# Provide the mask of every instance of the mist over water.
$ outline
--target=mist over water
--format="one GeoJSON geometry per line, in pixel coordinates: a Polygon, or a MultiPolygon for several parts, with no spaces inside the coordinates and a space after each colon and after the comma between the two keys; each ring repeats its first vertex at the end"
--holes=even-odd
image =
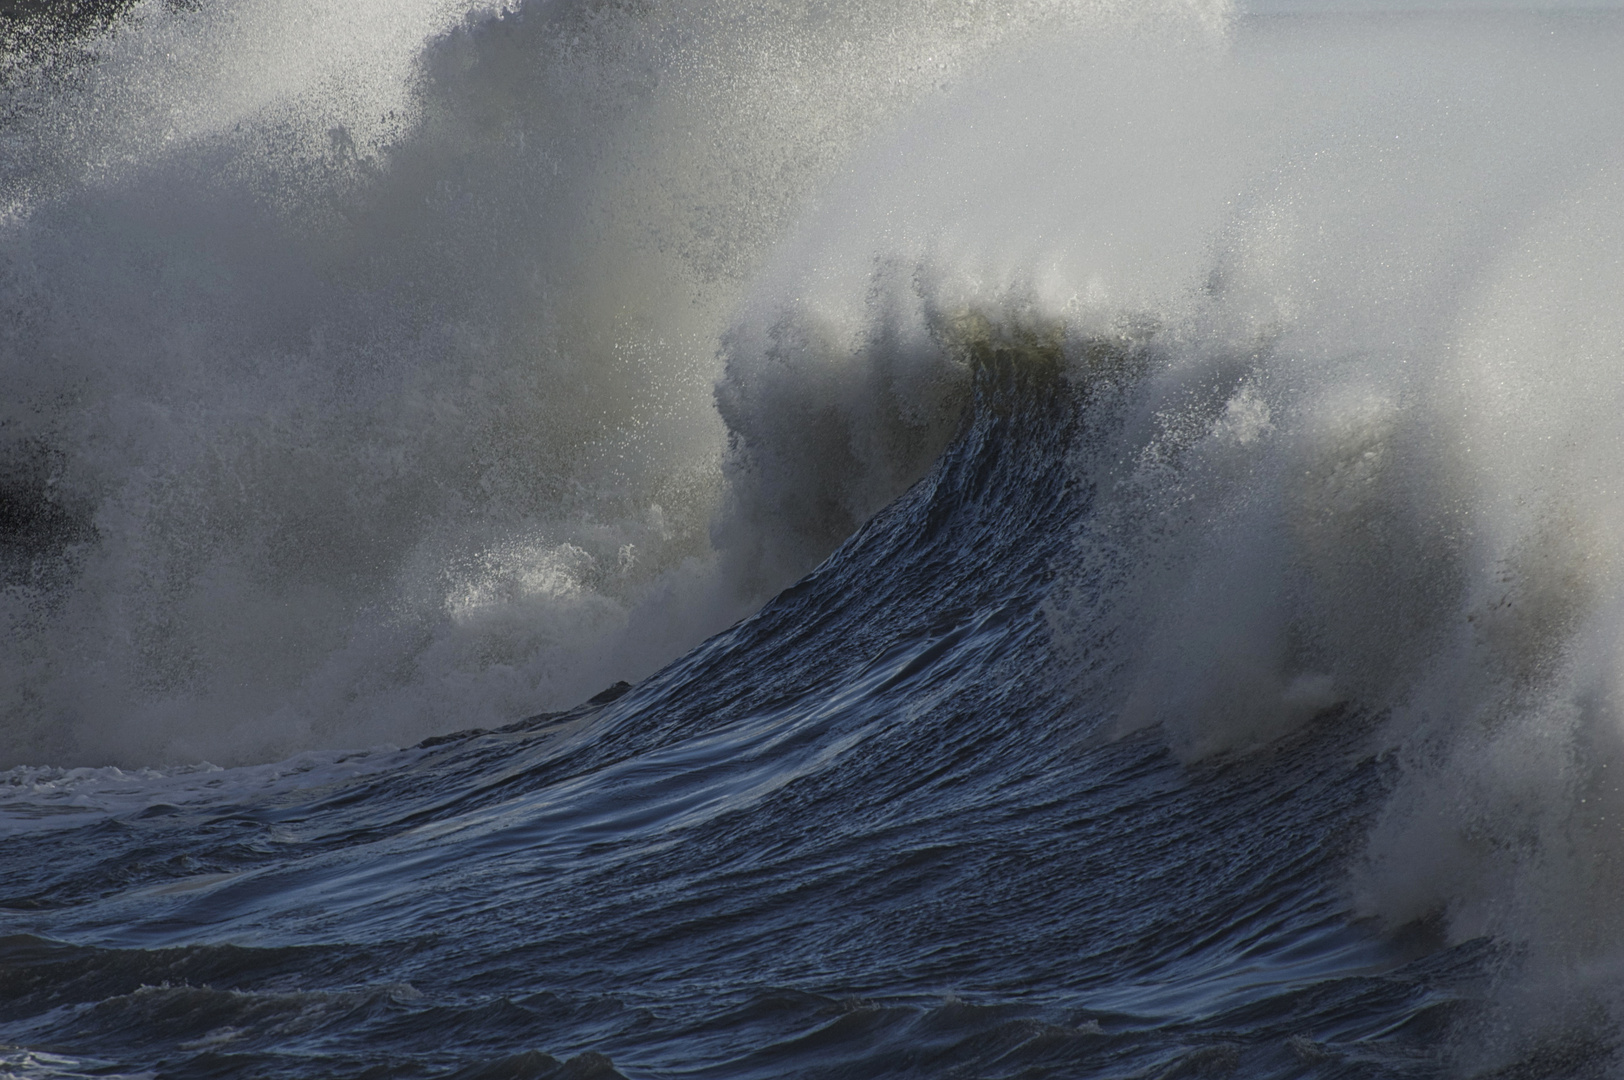
{"type": "MultiPolygon", "coordinates": [[[[768,514],[730,531],[725,497],[754,508],[747,466],[724,482],[725,431],[713,403],[720,337],[751,274],[805,199],[867,131],[1009,35],[1070,18],[1062,7],[873,8],[851,19],[813,10],[533,3],[502,11],[437,4],[350,8],[248,3],[180,10],[141,6],[72,71],[24,69],[9,92],[6,249],[6,486],[16,523],[8,563],[5,759],[114,762],[256,759],[310,746],[395,741],[571,704],[616,679],[643,676],[789,583],[922,472],[958,419],[900,400],[901,427],[935,432],[901,463],[879,456],[813,484],[870,484],[862,497],[823,492],[809,522],[768,514]]],[[[847,407],[806,383],[770,417],[734,417],[794,441],[807,413],[847,407]]]]}
{"type": "Polygon", "coordinates": [[[1062,357],[1084,433],[1050,467],[1092,500],[1067,526],[1044,611],[1069,740],[1099,747],[1155,731],[1188,766],[1265,754],[1282,736],[1361,721],[1394,779],[1338,890],[1378,930],[1495,941],[1508,958],[1457,1067],[1486,1069],[1623,1002],[1623,622],[1624,18],[1604,12],[1245,15],[1218,3],[961,2],[840,5],[715,3],[321,4],[240,0],[192,8],[138,5],[80,59],[13,63],[0,106],[0,576],[0,765],[235,764],[505,723],[653,673],[793,584],[926,474],[964,426],[986,340],[1062,357]]]}

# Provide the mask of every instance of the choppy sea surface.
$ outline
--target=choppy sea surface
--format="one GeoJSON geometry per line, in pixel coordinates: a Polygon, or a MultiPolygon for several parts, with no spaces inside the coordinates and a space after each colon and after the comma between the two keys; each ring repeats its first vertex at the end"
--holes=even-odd
{"type": "Polygon", "coordinates": [[[1483,948],[1407,949],[1348,922],[1336,873],[1389,781],[1355,736],[1317,732],[1242,758],[1182,766],[1153,735],[1085,746],[1056,679],[1043,607],[1070,524],[1088,513],[1092,493],[1056,467],[1079,432],[1072,395],[1058,377],[987,371],[976,381],[975,417],[925,479],[765,609],[634,688],[619,685],[578,709],[394,752],[308,754],[276,766],[169,774],[14,771],[6,792],[4,1003],[12,1069],[21,1074],[601,1076],[922,1076],[1143,1075],[1179,1069],[1274,1076],[1434,1075],[1433,1040],[1480,974],[1483,948]]]}
{"type": "Polygon", "coordinates": [[[1616,485],[1624,432],[1624,19],[1605,11],[1251,14],[1206,0],[900,0],[876,4],[210,0],[7,9],[0,77],[0,1077],[1056,1078],[1617,1076],[1624,1016],[1624,492],[1616,485]]]}

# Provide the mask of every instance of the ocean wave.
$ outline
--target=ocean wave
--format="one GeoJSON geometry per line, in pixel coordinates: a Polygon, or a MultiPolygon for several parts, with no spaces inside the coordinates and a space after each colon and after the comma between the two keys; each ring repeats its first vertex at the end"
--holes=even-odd
{"type": "Polygon", "coordinates": [[[1608,13],[1249,17],[1207,2],[778,4],[405,2],[330,9],[296,0],[124,5],[44,43],[6,45],[0,196],[0,743],[6,971],[24,972],[0,1065],[20,1073],[142,1067],[146,1031],[200,1073],[352,1069],[378,1046],[439,1071],[538,1076],[689,1069],[704,1075],[1225,1071],[1275,1075],[1604,1072],[1618,1051],[1620,842],[1618,359],[1624,354],[1620,22],[1608,13]],[[242,955],[208,966],[238,941],[337,950],[356,967],[290,952],[284,979],[242,955]],[[519,1037],[543,991],[577,995],[543,1043],[519,1037]],[[437,1057],[412,1040],[431,1018],[456,1047],[437,1057]]]}

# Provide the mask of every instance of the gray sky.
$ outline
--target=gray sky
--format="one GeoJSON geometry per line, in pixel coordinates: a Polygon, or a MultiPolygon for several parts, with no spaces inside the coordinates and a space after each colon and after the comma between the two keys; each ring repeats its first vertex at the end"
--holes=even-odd
{"type": "Polygon", "coordinates": [[[1508,10],[1522,11],[1595,10],[1624,11],[1624,0],[1238,0],[1238,5],[1243,12],[1262,14],[1310,12],[1396,12],[1433,11],[1508,10]]]}

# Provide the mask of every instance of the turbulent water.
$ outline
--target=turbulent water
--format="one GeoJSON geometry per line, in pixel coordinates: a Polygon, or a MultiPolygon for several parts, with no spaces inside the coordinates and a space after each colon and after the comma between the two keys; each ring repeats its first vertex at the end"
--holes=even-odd
{"type": "Polygon", "coordinates": [[[706,0],[187,0],[0,10],[0,1075],[26,1077],[1607,1077],[1624,1063],[1624,107],[1624,13],[1246,11],[1203,0],[706,0]]]}

